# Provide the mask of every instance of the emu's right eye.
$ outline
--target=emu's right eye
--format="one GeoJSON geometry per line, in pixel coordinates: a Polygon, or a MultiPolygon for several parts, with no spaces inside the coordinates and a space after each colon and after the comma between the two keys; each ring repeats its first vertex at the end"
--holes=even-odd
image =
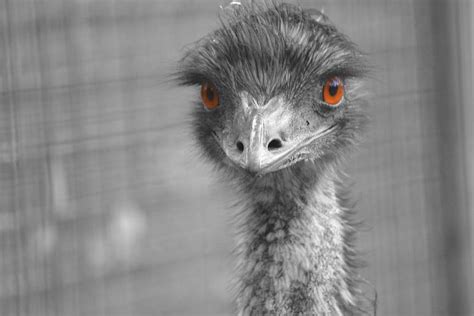
{"type": "Polygon", "coordinates": [[[212,110],[219,106],[219,97],[218,92],[216,88],[212,83],[206,82],[202,84],[201,89],[201,97],[203,104],[207,110],[212,110]]]}

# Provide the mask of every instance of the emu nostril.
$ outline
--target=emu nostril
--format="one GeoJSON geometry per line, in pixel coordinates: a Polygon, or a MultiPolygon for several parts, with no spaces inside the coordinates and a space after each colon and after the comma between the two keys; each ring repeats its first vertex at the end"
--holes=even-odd
{"type": "Polygon", "coordinates": [[[270,141],[268,145],[268,150],[270,150],[270,151],[278,149],[282,147],[283,146],[281,140],[279,139],[274,139],[270,141]]]}
{"type": "Polygon", "coordinates": [[[243,152],[244,148],[244,146],[242,142],[241,141],[237,141],[236,145],[237,149],[241,152],[243,152]]]}

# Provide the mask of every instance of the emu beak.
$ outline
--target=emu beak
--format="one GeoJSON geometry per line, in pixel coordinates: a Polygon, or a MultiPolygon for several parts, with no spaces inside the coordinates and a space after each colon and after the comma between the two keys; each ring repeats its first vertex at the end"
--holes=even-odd
{"type": "Polygon", "coordinates": [[[294,114],[292,108],[280,97],[273,98],[263,105],[258,104],[252,97],[244,92],[241,96],[242,101],[241,106],[235,112],[233,126],[224,131],[221,145],[227,155],[232,162],[254,174],[260,175],[281,169],[298,160],[305,155],[304,148],[327,132],[328,128],[322,133],[311,134],[302,132],[301,128],[295,128],[294,114]]]}
{"type": "Polygon", "coordinates": [[[281,157],[282,152],[279,148],[283,147],[283,141],[278,133],[270,133],[275,129],[277,122],[269,119],[264,115],[256,111],[249,116],[249,126],[244,126],[249,132],[245,139],[239,140],[239,147],[242,148],[242,155],[239,161],[240,165],[251,172],[257,173],[263,173],[274,163],[281,157]]]}

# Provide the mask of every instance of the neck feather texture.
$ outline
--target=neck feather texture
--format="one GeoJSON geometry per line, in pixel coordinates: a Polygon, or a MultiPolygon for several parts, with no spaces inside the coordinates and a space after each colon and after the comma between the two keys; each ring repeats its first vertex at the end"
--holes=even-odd
{"type": "Polygon", "coordinates": [[[357,304],[355,297],[351,264],[347,254],[353,251],[347,243],[347,237],[351,228],[344,218],[344,211],[337,198],[335,180],[324,177],[298,180],[270,177],[262,180],[252,187],[252,192],[248,192],[248,207],[242,214],[237,250],[239,275],[237,301],[240,315],[333,315],[352,314],[357,304]]]}

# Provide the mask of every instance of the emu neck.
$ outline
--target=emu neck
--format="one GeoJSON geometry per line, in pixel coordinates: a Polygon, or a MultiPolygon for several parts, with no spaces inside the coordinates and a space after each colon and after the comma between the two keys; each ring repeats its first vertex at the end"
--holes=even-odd
{"type": "Polygon", "coordinates": [[[239,269],[240,273],[238,303],[241,315],[254,315],[343,314],[342,300],[350,304],[353,300],[346,281],[347,270],[344,252],[345,226],[341,216],[342,211],[336,196],[334,180],[328,178],[296,180],[270,176],[254,186],[249,196],[250,202],[243,219],[238,246],[239,256],[239,269]]]}

